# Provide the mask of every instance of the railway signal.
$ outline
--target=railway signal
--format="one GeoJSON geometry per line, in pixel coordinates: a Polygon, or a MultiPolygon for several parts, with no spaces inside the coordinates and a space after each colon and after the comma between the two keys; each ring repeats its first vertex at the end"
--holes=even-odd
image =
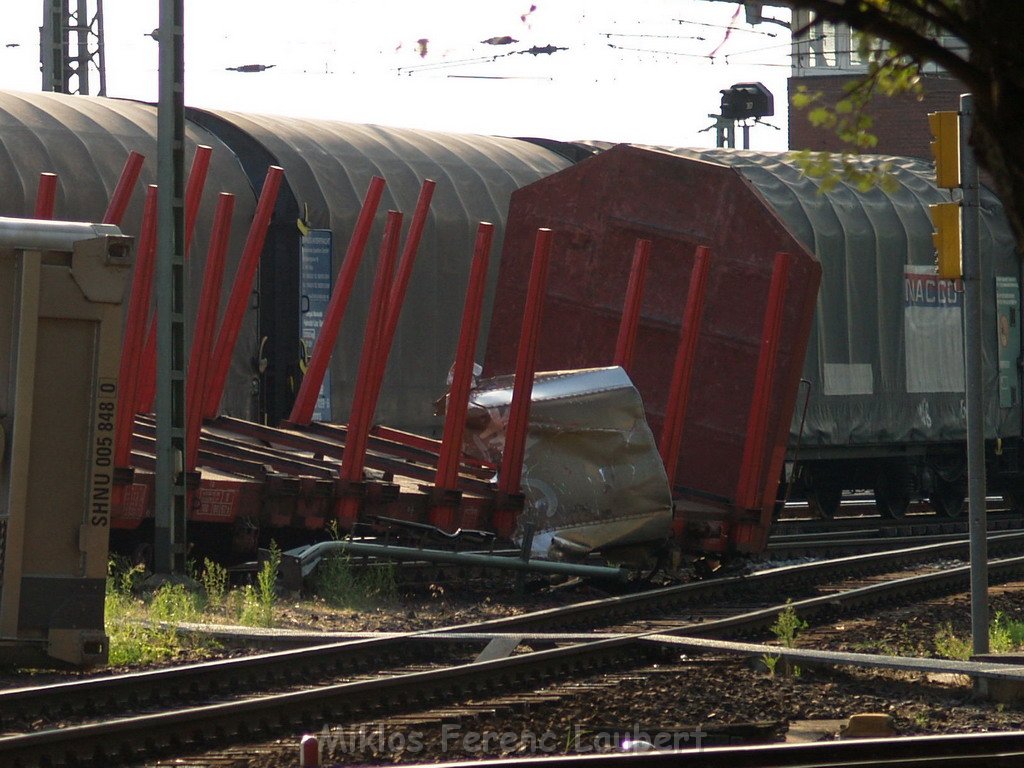
{"type": "Polygon", "coordinates": [[[939,278],[955,280],[963,277],[962,261],[961,230],[961,207],[959,202],[944,202],[928,206],[934,229],[932,236],[935,247],[938,273],[939,278]]]}
{"type": "Polygon", "coordinates": [[[933,137],[930,146],[936,165],[936,184],[940,187],[950,189],[961,187],[960,158],[960,114],[954,111],[928,112],[929,127],[933,137]]]}
{"type": "MultiPolygon", "coordinates": [[[[941,188],[954,189],[962,187],[961,169],[960,113],[954,110],[928,113],[929,126],[932,137],[930,147],[935,161],[936,185],[941,188]]],[[[961,203],[954,201],[929,205],[934,230],[933,239],[935,245],[937,270],[941,279],[959,279],[963,277],[961,219],[961,203]]]]}

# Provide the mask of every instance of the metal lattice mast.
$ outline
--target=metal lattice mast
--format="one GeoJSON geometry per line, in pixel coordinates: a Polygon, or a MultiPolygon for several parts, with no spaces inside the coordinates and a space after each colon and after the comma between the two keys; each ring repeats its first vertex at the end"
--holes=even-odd
{"type": "Polygon", "coordinates": [[[155,527],[155,568],[158,573],[184,574],[186,557],[186,498],[184,464],[185,446],[185,373],[187,353],[184,313],[185,280],[184,261],[185,242],[184,181],[185,132],[184,127],[184,45],[183,0],[160,0],[158,138],[158,243],[155,286],[157,309],[156,428],[155,527]]]}
{"type": "Polygon", "coordinates": [[[95,70],[99,80],[97,95],[106,96],[106,77],[103,23],[103,0],[43,0],[43,21],[40,31],[40,56],[43,91],[88,95],[90,91],[90,70],[95,70]]]}

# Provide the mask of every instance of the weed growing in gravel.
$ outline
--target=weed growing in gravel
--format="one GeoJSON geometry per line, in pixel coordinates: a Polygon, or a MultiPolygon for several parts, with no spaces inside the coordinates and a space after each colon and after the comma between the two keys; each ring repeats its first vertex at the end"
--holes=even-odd
{"type": "Polygon", "coordinates": [[[208,607],[215,609],[223,605],[228,585],[228,572],[224,566],[205,558],[202,572],[200,579],[204,589],[208,607]]]}
{"type": "MultiPolygon", "coordinates": [[[[1011,619],[999,610],[994,616],[989,627],[989,650],[994,653],[1008,653],[1024,649],[1024,622],[1011,619]]],[[[973,652],[973,645],[970,637],[957,635],[948,623],[935,634],[934,644],[937,655],[951,659],[968,660],[973,652]]]]}
{"type": "MultiPolygon", "coordinates": [[[[313,593],[333,607],[360,610],[393,603],[397,600],[398,591],[394,565],[385,563],[378,563],[371,566],[359,567],[353,565],[351,557],[348,553],[323,558],[317,566],[312,582],[313,593]]],[[[336,521],[332,521],[327,528],[334,541],[341,540],[336,521]]]]}
{"type": "Polygon", "coordinates": [[[1006,653],[1019,650],[1024,646],[1024,622],[1011,619],[1001,611],[997,611],[992,620],[989,632],[991,651],[999,653],[1006,653]]]}
{"type": "Polygon", "coordinates": [[[198,594],[190,590],[183,584],[164,584],[153,593],[149,603],[149,615],[152,620],[170,622],[191,622],[199,619],[202,612],[201,600],[198,594]]]}
{"type": "MultiPolygon", "coordinates": [[[[796,638],[798,634],[809,626],[806,621],[798,617],[788,599],[786,606],[779,614],[776,620],[770,628],[778,641],[784,648],[794,648],[796,644],[796,638]]],[[[802,673],[801,667],[791,664],[787,661],[783,661],[785,674],[795,677],[800,677],[802,673]]],[[[775,675],[776,667],[781,657],[770,657],[766,653],[764,661],[771,675],[775,675]],[[772,658],[772,663],[767,662],[767,658],[772,658]]]]}
{"type": "MultiPolygon", "coordinates": [[[[108,568],[105,602],[105,620],[109,641],[109,664],[116,666],[153,663],[175,657],[183,650],[182,640],[174,629],[148,624],[149,606],[133,592],[144,572],[141,566],[133,567],[124,560],[112,560],[108,568]]],[[[165,597],[163,610],[167,610],[174,601],[165,597]]]]}
{"type": "Polygon", "coordinates": [[[809,626],[806,621],[798,617],[788,599],[786,606],[779,614],[777,619],[770,628],[773,633],[783,647],[791,648],[795,647],[797,635],[809,626]]]}
{"type": "Polygon", "coordinates": [[[247,585],[242,589],[239,622],[245,625],[269,627],[273,625],[273,610],[276,597],[276,583],[278,571],[281,563],[281,549],[272,540],[268,558],[264,561],[258,573],[255,586],[247,585]]]}
{"type": "Polygon", "coordinates": [[[318,565],[312,581],[313,592],[334,607],[349,608],[359,610],[393,603],[397,598],[397,587],[394,567],[390,564],[382,563],[364,567],[354,566],[349,555],[338,555],[323,558],[318,565]]]}

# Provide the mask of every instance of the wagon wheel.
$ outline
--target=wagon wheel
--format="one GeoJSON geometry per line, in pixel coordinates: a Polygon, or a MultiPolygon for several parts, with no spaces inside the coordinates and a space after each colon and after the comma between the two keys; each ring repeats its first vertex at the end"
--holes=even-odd
{"type": "Polygon", "coordinates": [[[951,518],[959,517],[964,511],[966,495],[962,484],[950,482],[937,477],[935,490],[928,498],[929,504],[936,513],[941,516],[951,518]]]}
{"type": "Polygon", "coordinates": [[[884,518],[899,519],[905,516],[909,508],[910,500],[910,494],[905,482],[903,482],[903,473],[883,469],[879,474],[874,488],[876,505],[879,512],[884,518]]]}
{"type": "Polygon", "coordinates": [[[834,481],[815,482],[807,491],[806,496],[809,508],[814,516],[823,519],[833,519],[840,509],[842,496],[842,487],[834,481]]]}

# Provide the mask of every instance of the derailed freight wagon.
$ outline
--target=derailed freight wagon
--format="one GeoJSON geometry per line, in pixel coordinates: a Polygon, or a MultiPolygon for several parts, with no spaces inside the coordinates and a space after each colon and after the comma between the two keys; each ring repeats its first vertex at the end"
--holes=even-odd
{"type": "MultiPolygon", "coordinates": [[[[901,518],[914,500],[924,500],[940,515],[955,516],[961,512],[966,494],[966,419],[963,341],[963,284],[937,278],[929,204],[950,201],[950,192],[935,187],[933,164],[910,158],[880,157],[876,161],[890,164],[889,184],[864,191],[843,183],[824,193],[818,181],[806,177],[789,155],[740,152],[672,150],[685,155],[731,164],[753,184],[795,236],[819,257],[822,265],[822,282],[803,373],[807,391],[801,395],[790,430],[788,476],[794,496],[804,496],[819,515],[830,518],[838,510],[844,491],[866,490],[873,493],[881,514],[901,518]]],[[[982,352],[989,490],[1016,498],[1024,482],[1020,461],[1021,441],[1019,295],[1020,259],[999,199],[982,187],[980,229],[983,344],[982,352]]]]}
{"type": "Polygon", "coordinates": [[[539,371],[599,367],[612,362],[635,241],[651,240],[650,258],[635,356],[627,370],[640,392],[653,433],[661,435],[668,406],[681,321],[691,286],[698,247],[710,249],[703,308],[695,343],[677,463],[667,468],[675,480],[676,504],[670,532],[684,548],[707,552],[759,552],[764,548],[772,518],[820,277],[820,267],[814,255],[790,232],[754,186],[727,164],[681,157],[662,151],[619,145],[516,192],[512,197],[484,368],[485,376],[512,371],[535,231],[548,226],[554,234],[537,358],[539,371]]]}
{"type": "MultiPolygon", "coordinates": [[[[792,155],[741,151],[670,149],[685,164],[674,173],[687,180],[674,222],[657,218],[631,225],[623,209],[666,210],[664,173],[650,173],[649,162],[623,163],[619,147],[520,191],[513,198],[510,229],[520,218],[530,226],[558,226],[570,232],[573,267],[552,273],[540,367],[569,357],[576,366],[607,364],[619,315],[628,247],[624,233],[645,233],[654,240],[653,265],[660,247],[671,253],[678,242],[761,251],[766,245],[797,248],[820,259],[822,275],[801,374],[782,384],[796,407],[774,415],[785,419],[785,485],[777,492],[805,496],[822,516],[835,514],[844,491],[873,490],[883,514],[902,516],[913,499],[924,498],[941,514],[958,514],[965,494],[965,424],[961,285],[936,278],[928,204],[949,200],[948,193],[935,187],[933,166],[915,159],[879,158],[892,163],[892,186],[861,191],[842,182],[827,192],[800,171],[792,155]],[[718,179],[725,168],[739,176],[760,204],[751,208],[746,194],[722,195],[718,179]],[[619,186],[591,196],[577,177],[587,165],[594,179],[609,174],[620,180],[619,186]],[[554,192],[558,184],[581,191],[581,197],[554,192]],[[795,246],[778,245],[777,226],[795,246]]],[[[983,189],[981,232],[985,341],[983,351],[990,489],[1016,500],[1022,492],[1020,379],[1019,260],[998,200],[983,189]]],[[[699,426],[709,407],[723,411],[745,399],[734,396],[750,383],[731,380],[718,356],[707,355],[693,375],[705,378],[718,394],[700,406],[684,428],[676,494],[736,506],[726,492],[734,480],[716,448],[723,430],[699,426]]],[[[634,375],[657,433],[667,396],[665,368],[669,367],[689,262],[684,260],[673,270],[649,276],[634,375]]],[[[505,249],[496,312],[514,316],[522,300],[508,274],[520,259],[505,249]]],[[[487,358],[490,373],[504,369],[502,323],[493,323],[487,358]]],[[[751,313],[756,294],[753,283],[747,299],[735,293],[735,314],[751,313]]]]}

